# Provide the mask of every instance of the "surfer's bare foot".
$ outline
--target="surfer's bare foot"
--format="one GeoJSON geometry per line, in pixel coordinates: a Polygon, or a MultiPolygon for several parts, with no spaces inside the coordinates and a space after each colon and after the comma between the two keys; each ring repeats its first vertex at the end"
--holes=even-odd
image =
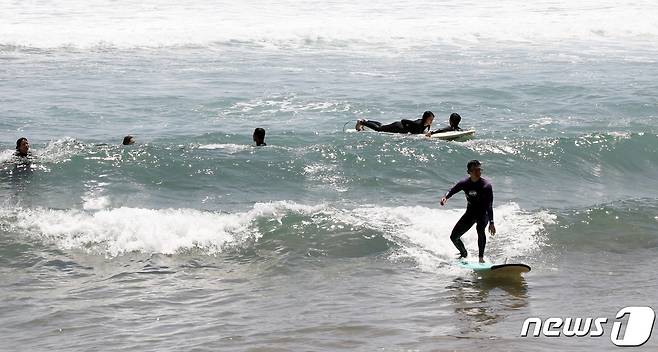
{"type": "Polygon", "coordinates": [[[364,120],[362,119],[358,119],[356,123],[355,128],[357,131],[362,131],[363,129],[363,124],[364,120]]]}
{"type": "Polygon", "coordinates": [[[484,257],[479,257],[479,262],[481,263],[485,263],[484,257]]]}

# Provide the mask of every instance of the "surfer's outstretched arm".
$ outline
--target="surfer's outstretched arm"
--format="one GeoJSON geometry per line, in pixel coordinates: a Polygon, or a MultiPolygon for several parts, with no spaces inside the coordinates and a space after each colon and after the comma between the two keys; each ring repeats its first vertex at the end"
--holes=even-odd
{"type": "Polygon", "coordinates": [[[454,185],[441,199],[440,203],[443,207],[447,201],[451,197],[455,194],[463,190],[464,189],[464,185],[467,180],[467,178],[462,180],[461,180],[454,185]]]}

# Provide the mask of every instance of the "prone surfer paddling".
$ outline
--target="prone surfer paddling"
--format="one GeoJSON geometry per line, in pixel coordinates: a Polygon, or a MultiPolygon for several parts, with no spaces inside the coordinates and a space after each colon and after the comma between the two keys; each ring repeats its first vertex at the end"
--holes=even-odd
{"type": "Polygon", "coordinates": [[[453,228],[450,238],[461,254],[459,258],[466,258],[468,254],[464,245],[460,238],[467,231],[477,222],[476,228],[478,235],[479,261],[484,264],[484,253],[486,242],[485,227],[489,222],[489,231],[492,236],[496,233],[493,218],[493,189],[491,183],[487,180],[481,177],[481,163],[477,160],[470,160],[467,165],[467,169],[469,176],[456,183],[440,200],[440,204],[444,206],[449,198],[460,191],[465,191],[467,202],[467,208],[464,214],[453,228]]]}
{"type": "Polygon", "coordinates": [[[459,126],[459,124],[461,120],[461,116],[457,113],[452,113],[449,118],[449,126],[444,128],[439,129],[427,133],[426,136],[429,137],[434,134],[455,131],[462,131],[462,130],[459,126]]]}
{"type": "Polygon", "coordinates": [[[357,120],[355,127],[356,131],[362,131],[365,126],[378,132],[401,133],[421,134],[429,130],[435,115],[430,111],[425,111],[423,114],[421,119],[413,120],[404,119],[390,124],[384,125],[377,121],[367,120],[363,119],[357,120]]]}

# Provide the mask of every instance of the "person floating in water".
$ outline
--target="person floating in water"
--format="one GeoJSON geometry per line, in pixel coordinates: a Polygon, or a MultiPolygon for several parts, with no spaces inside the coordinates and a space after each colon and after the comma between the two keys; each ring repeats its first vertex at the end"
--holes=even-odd
{"type": "Polygon", "coordinates": [[[494,225],[493,206],[493,189],[491,183],[487,180],[481,177],[481,163],[477,160],[470,160],[467,165],[467,169],[469,176],[459,181],[441,198],[440,203],[443,207],[450,197],[460,191],[465,191],[467,202],[467,208],[464,214],[453,228],[450,238],[460,253],[460,258],[466,258],[468,253],[460,237],[471,228],[473,224],[477,224],[476,228],[478,235],[479,261],[484,263],[484,252],[486,244],[485,226],[489,223],[489,231],[492,236],[497,232],[494,225]]]}
{"type": "Polygon", "coordinates": [[[129,135],[128,135],[123,138],[122,146],[123,145],[131,145],[135,143],[135,140],[133,136],[129,135]]]}
{"type": "Polygon", "coordinates": [[[14,155],[20,157],[25,157],[23,158],[31,157],[30,147],[28,139],[24,137],[20,137],[16,142],[16,151],[14,155]]]}
{"type": "Polygon", "coordinates": [[[256,142],[256,146],[264,146],[268,145],[264,142],[265,136],[265,131],[264,129],[259,127],[254,130],[253,137],[253,141],[256,142]]]}
{"type": "Polygon", "coordinates": [[[358,120],[354,128],[358,131],[362,131],[365,126],[378,132],[401,133],[421,134],[429,130],[434,118],[434,114],[430,111],[425,111],[423,114],[421,119],[411,120],[404,119],[390,124],[384,125],[377,121],[368,120],[362,119],[358,120]]]}
{"type": "Polygon", "coordinates": [[[437,133],[441,133],[455,131],[462,131],[462,130],[459,126],[459,124],[461,120],[461,116],[457,113],[452,113],[449,118],[449,126],[433,131],[427,133],[426,136],[430,137],[432,135],[437,133]]]}

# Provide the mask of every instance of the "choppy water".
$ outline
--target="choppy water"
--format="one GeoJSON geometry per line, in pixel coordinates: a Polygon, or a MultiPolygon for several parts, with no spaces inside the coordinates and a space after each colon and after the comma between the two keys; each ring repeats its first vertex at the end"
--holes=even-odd
{"type": "MultiPolygon", "coordinates": [[[[458,350],[484,348],[495,350],[613,350],[608,331],[602,338],[520,338],[521,325],[527,317],[610,317],[627,305],[658,307],[654,268],[658,249],[658,124],[657,5],[648,1],[625,4],[614,2],[508,1],[492,4],[453,2],[284,2],[256,1],[238,4],[197,0],[182,5],[171,2],[19,2],[0,4],[0,263],[0,348],[6,350],[364,350],[458,350]],[[489,239],[487,254],[491,260],[528,262],[534,269],[520,282],[486,281],[450,265],[456,251],[447,237],[466,205],[460,194],[442,209],[438,197],[465,173],[466,161],[475,158],[484,162],[484,175],[494,183],[497,235],[489,239]],[[388,121],[419,116],[425,109],[437,113],[436,125],[444,125],[450,112],[460,112],[463,126],[477,129],[476,138],[461,143],[352,131],[357,117],[388,121]],[[26,164],[12,158],[14,140],[29,137],[36,159],[26,164]],[[266,128],[268,147],[250,146],[254,127],[266,128]],[[126,148],[118,145],[125,134],[134,134],[138,143],[126,148]]],[[[473,255],[478,247],[473,229],[463,239],[473,255]]],[[[642,349],[657,347],[654,336],[642,349]]]]}

